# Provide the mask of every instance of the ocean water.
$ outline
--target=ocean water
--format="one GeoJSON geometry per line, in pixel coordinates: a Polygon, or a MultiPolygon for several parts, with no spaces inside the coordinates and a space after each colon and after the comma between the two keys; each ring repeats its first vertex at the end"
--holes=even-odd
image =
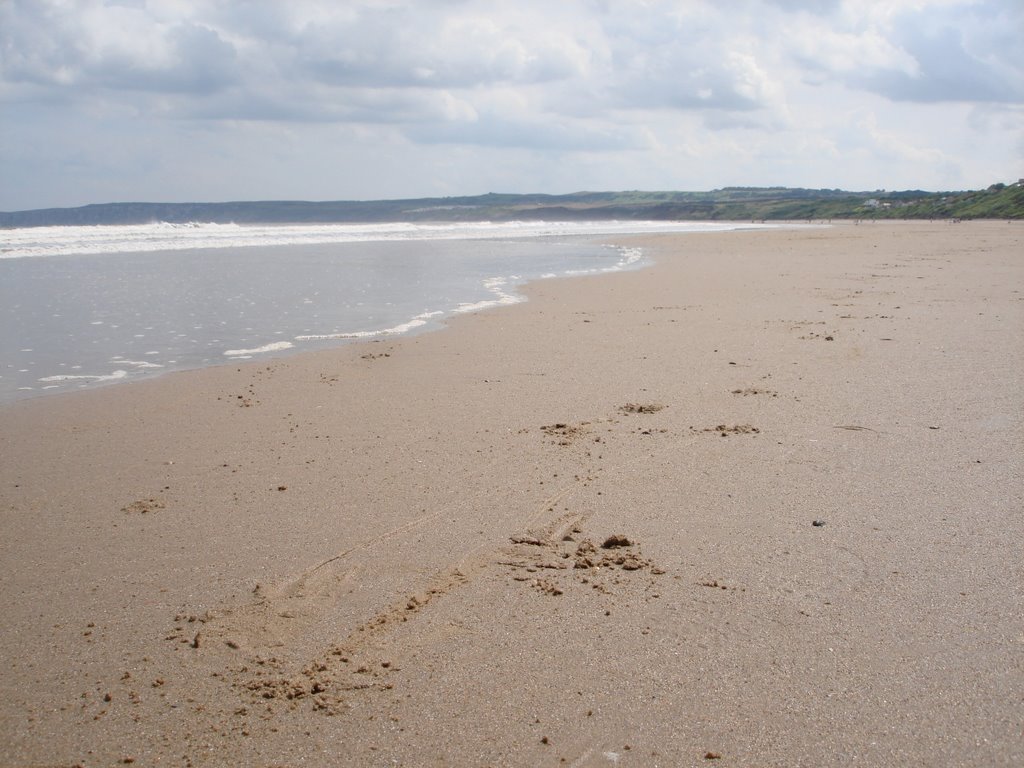
{"type": "Polygon", "coordinates": [[[69,227],[0,230],[0,403],[155,375],[164,372],[270,357],[365,339],[381,338],[438,327],[445,317],[522,301],[516,287],[530,280],[639,268],[646,262],[642,251],[605,245],[601,239],[624,233],[732,229],[750,225],[655,222],[589,222],[512,224],[235,226],[214,224],[69,227]]]}

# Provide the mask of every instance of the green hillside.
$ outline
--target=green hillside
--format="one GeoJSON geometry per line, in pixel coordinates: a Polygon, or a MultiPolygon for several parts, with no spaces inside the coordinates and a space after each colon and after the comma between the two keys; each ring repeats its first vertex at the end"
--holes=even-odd
{"type": "Polygon", "coordinates": [[[319,223],[547,220],[735,220],[926,219],[1024,219],[1024,181],[1010,184],[996,183],[984,190],[934,193],[919,190],[854,192],[832,189],[812,189],[773,187],[732,187],[700,192],[653,191],[581,192],[565,195],[492,193],[478,196],[368,201],[244,201],[217,203],[117,203],[0,213],[0,228],[75,225],[206,222],[229,223],[319,223]]]}

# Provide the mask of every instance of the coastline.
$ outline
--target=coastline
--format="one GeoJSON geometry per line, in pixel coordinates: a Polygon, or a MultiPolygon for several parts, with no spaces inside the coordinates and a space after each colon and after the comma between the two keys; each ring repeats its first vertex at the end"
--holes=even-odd
{"type": "Polygon", "coordinates": [[[384,339],[278,359],[181,372],[113,387],[17,402],[0,408],[3,610],[0,763],[109,765],[129,757],[139,764],[535,765],[700,765],[711,752],[725,765],[1017,764],[1024,759],[1021,565],[1021,383],[1024,370],[1021,228],[1001,222],[941,222],[636,237],[657,263],[642,270],[530,283],[525,303],[452,318],[443,332],[384,339]],[[588,551],[615,533],[636,544],[588,551]]]}
{"type": "MultiPolygon", "coordinates": [[[[405,242],[385,239],[334,243],[331,247],[307,244],[244,247],[253,241],[246,230],[235,231],[215,249],[181,249],[160,253],[116,251],[104,254],[64,254],[83,240],[75,234],[50,242],[51,255],[0,258],[0,285],[5,286],[6,322],[10,327],[0,360],[0,403],[65,392],[246,359],[268,359],[268,355],[328,348],[349,340],[394,337],[427,325],[439,326],[441,318],[520,300],[510,292],[517,284],[546,276],[626,269],[637,257],[626,250],[608,249],[600,240],[516,236],[499,239],[473,240],[474,229],[449,229],[449,236],[462,230],[463,240],[427,237],[405,242]],[[60,285],[82,283],[80,290],[63,299],[60,285]]],[[[140,244],[132,239],[110,245],[128,249],[140,244]]]]}

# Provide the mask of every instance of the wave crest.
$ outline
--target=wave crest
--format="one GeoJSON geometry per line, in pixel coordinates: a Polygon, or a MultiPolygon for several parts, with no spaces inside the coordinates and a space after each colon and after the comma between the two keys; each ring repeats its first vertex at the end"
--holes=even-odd
{"type": "Polygon", "coordinates": [[[645,221],[545,222],[481,222],[432,224],[396,223],[372,224],[248,225],[195,222],[178,223],[158,222],[142,225],[106,225],[26,228],[0,230],[0,258],[15,258],[66,255],[148,252],[194,249],[225,248],[404,240],[458,240],[574,236],[599,236],[661,232],[714,231],[754,227],[749,224],[645,221]]]}

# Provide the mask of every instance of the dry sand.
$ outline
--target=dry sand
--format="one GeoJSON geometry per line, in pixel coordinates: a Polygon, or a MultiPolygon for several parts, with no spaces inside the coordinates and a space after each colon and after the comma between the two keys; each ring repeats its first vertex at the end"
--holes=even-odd
{"type": "Polygon", "coordinates": [[[1024,402],[1024,224],[842,224],[824,229],[649,237],[642,242],[659,264],[635,273],[535,283],[527,304],[455,319],[446,331],[14,404],[0,410],[0,765],[508,766],[1018,766],[1024,764],[1023,406],[1024,402]]]}

